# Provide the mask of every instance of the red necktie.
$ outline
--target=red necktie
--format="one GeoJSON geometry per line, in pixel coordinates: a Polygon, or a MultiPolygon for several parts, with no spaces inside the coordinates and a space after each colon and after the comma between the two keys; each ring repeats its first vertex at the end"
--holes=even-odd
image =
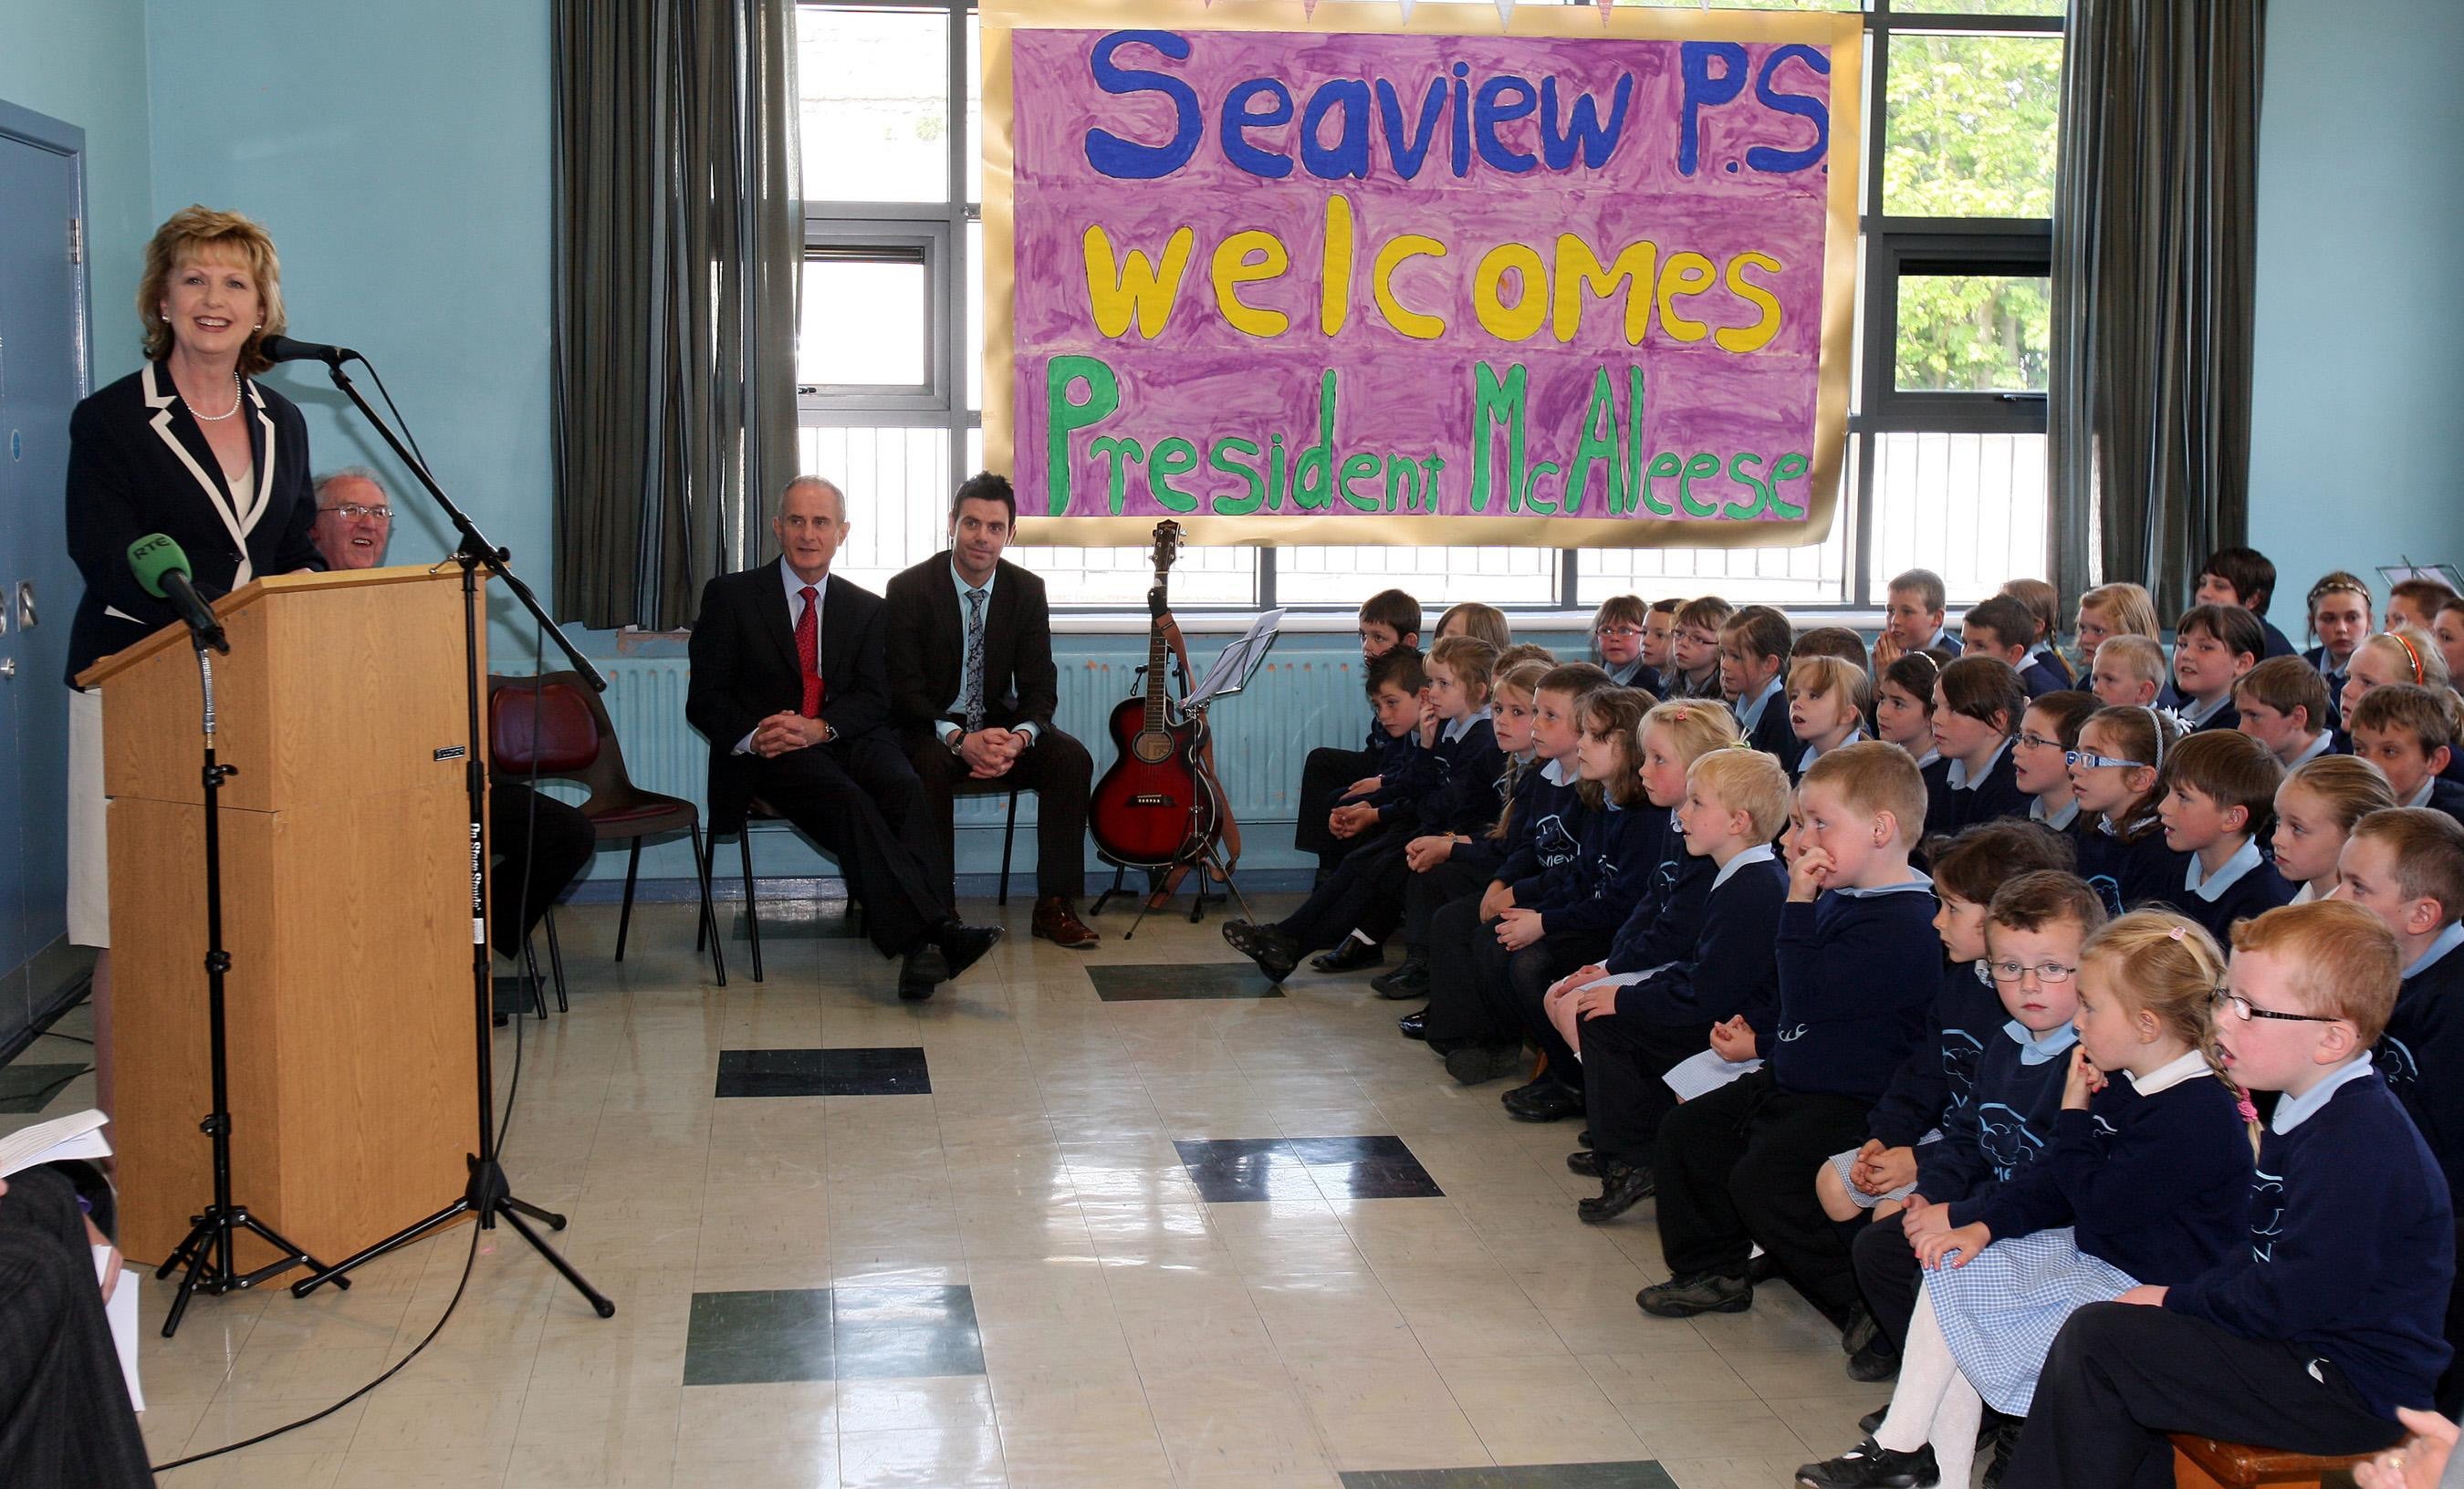
{"type": "Polygon", "coordinates": [[[800,591],[803,603],[795,628],[795,638],[803,677],[803,716],[818,718],[825,693],[820,668],[818,644],[817,588],[805,585],[800,591]]]}

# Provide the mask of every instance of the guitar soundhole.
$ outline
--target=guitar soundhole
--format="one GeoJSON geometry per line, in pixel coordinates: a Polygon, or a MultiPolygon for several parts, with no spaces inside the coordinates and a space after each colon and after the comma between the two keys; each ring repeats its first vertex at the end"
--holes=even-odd
{"type": "Polygon", "coordinates": [[[1157,732],[1141,732],[1133,742],[1132,750],[1135,756],[1144,763],[1158,764],[1170,758],[1174,755],[1175,743],[1171,734],[1157,732]]]}

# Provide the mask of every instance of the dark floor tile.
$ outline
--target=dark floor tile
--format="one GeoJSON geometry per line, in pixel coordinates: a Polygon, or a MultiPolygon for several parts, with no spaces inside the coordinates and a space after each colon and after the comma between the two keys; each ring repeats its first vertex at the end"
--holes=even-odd
{"type": "Polygon", "coordinates": [[[34,1063],[22,1062],[0,1067],[0,1113],[22,1114],[39,1112],[70,1081],[91,1067],[84,1063],[34,1063]]]}
{"type": "Polygon", "coordinates": [[[1360,1199],[1441,1197],[1443,1193],[1399,1137],[1381,1135],[1325,1138],[1178,1140],[1175,1144],[1188,1175],[1206,1202],[1229,1202],[1298,1198],[1360,1199]]]}
{"type": "Polygon", "coordinates": [[[888,1048],[726,1050],[721,1052],[715,1095],[721,1098],[846,1096],[928,1093],[932,1090],[925,1054],[919,1046],[888,1048]]]}
{"type": "Polygon", "coordinates": [[[1438,1469],[1344,1472],[1338,1476],[1344,1489],[1675,1489],[1674,1481],[1655,1460],[1640,1461],[1524,1465],[1438,1469]]]}
{"type": "Polygon", "coordinates": [[[837,1378],[831,1315],[831,1289],[695,1293],[692,1299],[684,1382],[686,1386],[797,1382],[837,1378]]]}
{"type": "Polygon", "coordinates": [[[1234,963],[1131,965],[1093,965],[1086,969],[1103,1001],[1127,1001],[1273,998],[1285,996],[1280,986],[1267,980],[1251,963],[1234,963]]]}

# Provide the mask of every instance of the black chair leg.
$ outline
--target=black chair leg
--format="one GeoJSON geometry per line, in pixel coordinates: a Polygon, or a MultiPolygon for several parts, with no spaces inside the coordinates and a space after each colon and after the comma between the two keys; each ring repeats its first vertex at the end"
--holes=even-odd
{"type": "Polygon", "coordinates": [[[546,1017],[546,1009],[541,988],[541,978],[533,944],[526,938],[523,948],[524,975],[522,981],[530,995],[537,1018],[543,1021],[546,1017]]]}
{"type": "Polygon", "coordinates": [[[713,902],[711,864],[696,822],[688,829],[696,866],[702,926],[708,932],[716,986],[724,988],[727,984],[721,934],[717,931],[713,902]]]}
{"type": "Polygon", "coordinates": [[[620,914],[620,924],[613,960],[621,963],[624,957],[643,841],[637,836],[631,842],[626,884],[620,914]]]}
{"type": "Polygon", "coordinates": [[[1009,793],[1007,821],[1004,834],[1003,850],[997,904],[1002,908],[1007,905],[1015,834],[1018,819],[1020,793],[1016,788],[1009,793]]]}
{"type": "Polygon", "coordinates": [[[570,1011],[564,972],[561,963],[561,949],[552,907],[543,917],[547,939],[552,977],[557,996],[558,1011],[561,1015],[570,1011]]]}
{"type": "Polygon", "coordinates": [[[756,883],[750,852],[750,825],[749,821],[739,834],[739,844],[745,910],[748,926],[754,981],[758,983],[764,981],[759,927],[756,883]]]}

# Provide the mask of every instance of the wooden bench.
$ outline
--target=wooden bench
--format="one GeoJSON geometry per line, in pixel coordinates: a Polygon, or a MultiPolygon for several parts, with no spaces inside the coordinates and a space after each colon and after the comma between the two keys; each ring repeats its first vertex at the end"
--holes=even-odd
{"type": "Polygon", "coordinates": [[[2176,1489],[2336,1489],[2352,1484],[2350,1470],[2371,1456],[2316,1456],[2225,1442],[2189,1434],[2174,1434],[2176,1489]]]}

